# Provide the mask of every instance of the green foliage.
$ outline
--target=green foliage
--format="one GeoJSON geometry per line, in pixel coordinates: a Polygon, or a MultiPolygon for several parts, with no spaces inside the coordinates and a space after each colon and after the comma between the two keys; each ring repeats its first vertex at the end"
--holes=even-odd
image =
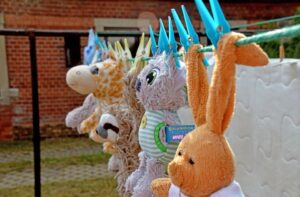
{"type": "MultiPolygon", "coordinates": [[[[300,36],[289,39],[287,42],[284,43],[285,55],[286,58],[300,58],[300,36]]],[[[260,45],[269,56],[271,58],[277,58],[279,57],[279,53],[280,41],[274,41],[266,43],[261,43],[260,45]]],[[[295,20],[294,18],[294,24],[300,24],[300,18],[296,18],[295,20]]],[[[300,7],[298,7],[297,10],[296,15],[299,15],[300,13],[300,7]]]]}

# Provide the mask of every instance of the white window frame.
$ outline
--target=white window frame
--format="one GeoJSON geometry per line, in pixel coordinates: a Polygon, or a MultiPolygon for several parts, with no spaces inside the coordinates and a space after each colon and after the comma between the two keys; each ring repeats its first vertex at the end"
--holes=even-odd
{"type": "MultiPolygon", "coordinates": [[[[0,36],[0,105],[9,105],[10,103],[10,97],[16,97],[20,94],[19,93],[18,89],[14,88],[9,88],[9,80],[8,69],[7,60],[6,47],[5,36],[0,36]]],[[[0,28],[4,28],[4,14],[2,13],[0,13],[0,28]]]]}
{"type": "MultiPolygon", "coordinates": [[[[94,24],[97,32],[108,32],[112,30],[108,30],[106,29],[113,28],[120,28],[119,32],[120,31],[125,31],[120,29],[122,29],[122,28],[126,29],[127,27],[128,29],[132,28],[132,30],[128,30],[128,32],[132,31],[137,32],[135,31],[146,32],[144,33],[148,32],[148,28],[151,23],[151,20],[147,19],[130,18],[126,19],[114,18],[95,18],[94,20],[94,24]],[[133,29],[138,29],[136,30],[133,29]]],[[[109,40],[111,43],[126,37],[122,36],[124,37],[113,37],[109,38],[109,40]]],[[[133,37],[132,39],[128,38],[127,38],[129,45],[133,42],[134,42],[133,37]]],[[[116,32],[118,31],[117,29],[116,32]]]]}

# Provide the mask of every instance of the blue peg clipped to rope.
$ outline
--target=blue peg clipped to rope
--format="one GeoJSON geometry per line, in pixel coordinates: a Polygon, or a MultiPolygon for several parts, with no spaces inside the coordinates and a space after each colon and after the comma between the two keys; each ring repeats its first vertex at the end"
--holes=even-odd
{"type": "MultiPolygon", "coordinates": [[[[179,17],[175,9],[173,9],[171,10],[173,18],[179,34],[180,39],[180,43],[184,46],[186,52],[192,44],[199,44],[200,42],[199,36],[197,34],[193,26],[186,10],[184,6],[182,6],[182,10],[184,17],[185,22],[187,27],[187,30],[186,30],[179,17]]],[[[206,58],[203,59],[203,63],[207,68],[209,65],[209,64],[206,58]]]]}
{"type": "Polygon", "coordinates": [[[196,6],[201,17],[205,27],[206,33],[208,37],[215,47],[217,47],[217,44],[219,40],[222,35],[230,32],[230,26],[224,15],[222,10],[217,0],[209,0],[210,4],[213,14],[213,18],[210,14],[202,0],[195,0],[196,6]]]}

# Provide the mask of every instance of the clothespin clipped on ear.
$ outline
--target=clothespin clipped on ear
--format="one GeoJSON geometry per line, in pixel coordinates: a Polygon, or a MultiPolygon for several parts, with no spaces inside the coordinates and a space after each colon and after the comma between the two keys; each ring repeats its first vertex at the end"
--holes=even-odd
{"type": "Polygon", "coordinates": [[[96,45],[98,49],[103,49],[104,48],[99,38],[97,33],[95,33],[95,39],[96,45]]]}
{"type": "Polygon", "coordinates": [[[104,40],[101,41],[102,40],[100,40],[104,49],[106,51],[110,50],[108,49],[108,45],[106,41],[104,40]]]}
{"type": "Polygon", "coordinates": [[[149,31],[151,43],[151,51],[153,56],[156,54],[157,50],[157,46],[153,30],[151,25],[149,25],[149,31]]]}
{"type": "MultiPolygon", "coordinates": [[[[96,62],[100,62],[102,60],[103,56],[104,53],[106,52],[100,39],[99,38],[97,33],[95,33],[95,39],[96,45],[97,47],[95,57],[96,55],[96,62]]],[[[93,61],[95,61],[94,58],[93,61]]]]}
{"type": "Polygon", "coordinates": [[[281,39],[280,42],[279,52],[280,62],[282,62],[285,57],[284,41],[284,39],[281,39]]]}
{"type": "Polygon", "coordinates": [[[108,50],[110,51],[108,51],[112,59],[118,60],[118,56],[117,52],[112,46],[110,42],[108,42],[108,50]]]}
{"type": "Polygon", "coordinates": [[[124,53],[124,50],[120,42],[118,41],[116,42],[115,43],[115,51],[117,52],[118,58],[118,59],[122,59],[120,60],[124,61],[124,55],[123,57],[124,53]]]}
{"type": "Polygon", "coordinates": [[[173,28],[172,21],[170,16],[168,16],[169,32],[169,41],[168,39],[169,47],[170,49],[173,54],[176,64],[176,67],[179,68],[180,68],[179,55],[177,49],[177,43],[175,39],[174,29],[173,28]]]}
{"type": "Polygon", "coordinates": [[[217,47],[218,42],[221,36],[225,34],[230,32],[230,26],[224,15],[222,10],[218,2],[218,0],[209,0],[213,15],[213,18],[210,14],[202,0],[195,0],[196,6],[201,17],[203,21],[207,35],[210,40],[215,47],[217,47]]]}
{"type": "Polygon", "coordinates": [[[146,45],[145,47],[144,44],[145,38],[144,33],[143,33],[140,39],[139,45],[136,53],[136,58],[135,56],[134,62],[132,68],[132,70],[136,69],[137,66],[139,62],[144,62],[143,66],[144,66],[147,58],[149,58],[150,54],[151,44],[151,38],[149,39],[147,44],[146,45]]]}
{"type": "MultiPolygon", "coordinates": [[[[181,6],[185,22],[187,30],[186,30],[179,17],[175,9],[173,9],[171,10],[173,18],[179,34],[180,40],[180,42],[183,46],[186,52],[188,51],[189,47],[193,44],[199,44],[200,42],[200,41],[199,37],[194,28],[187,12],[184,6],[183,5],[181,6]]],[[[210,65],[205,57],[203,60],[204,65],[207,67],[210,65]]]]}
{"type": "Polygon", "coordinates": [[[130,50],[129,47],[128,43],[126,38],[123,40],[124,44],[124,57],[126,58],[126,62],[127,61],[132,58],[132,55],[130,50]]]}
{"type": "Polygon", "coordinates": [[[90,29],[89,32],[88,43],[86,47],[84,47],[84,62],[82,62],[86,65],[92,64],[90,63],[92,62],[95,52],[96,52],[96,48],[95,35],[93,29],[90,29]]]}
{"type": "Polygon", "coordinates": [[[163,23],[162,19],[159,20],[160,26],[160,28],[158,42],[158,53],[163,53],[164,51],[168,53],[170,52],[169,42],[167,34],[163,23]]]}

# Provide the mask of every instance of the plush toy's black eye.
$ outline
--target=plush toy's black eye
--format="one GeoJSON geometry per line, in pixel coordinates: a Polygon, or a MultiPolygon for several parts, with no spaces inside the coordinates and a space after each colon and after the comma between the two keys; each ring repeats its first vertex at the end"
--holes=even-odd
{"type": "Polygon", "coordinates": [[[194,162],[190,157],[189,162],[192,166],[194,163],[194,162]]]}
{"type": "Polygon", "coordinates": [[[181,151],[179,151],[178,154],[180,157],[182,155],[181,151]]]}
{"type": "Polygon", "coordinates": [[[152,85],[156,78],[158,74],[159,70],[160,69],[155,68],[153,69],[152,69],[150,73],[146,76],[146,80],[148,85],[152,85]]]}
{"type": "Polygon", "coordinates": [[[99,70],[100,69],[96,66],[92,66],[90,69],[90,72],[94,75],[98,74],[99,70]]]}

